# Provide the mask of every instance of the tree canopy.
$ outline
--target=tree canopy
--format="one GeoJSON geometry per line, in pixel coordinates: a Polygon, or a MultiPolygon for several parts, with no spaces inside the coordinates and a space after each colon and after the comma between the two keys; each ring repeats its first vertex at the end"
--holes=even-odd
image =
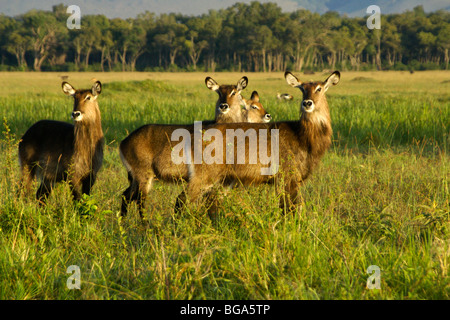
{"type": "Polygon", "coordinates": [[[33,10],[15,17],[0,15],[0,70],[107,71],[164,71],[168,70],[241,71],[309,71],[338,68],[344,70],[377,70],[448,69],[450,42],[450,12],[442,10],[426,14],[421,6],[400,14],[382,15],[381,29],[370,30],[366,25],[366,18],[350,18],[331,11],[321,15],[303,9],[284,13],[276,3],[261,3],[254,1],[249,4],[237,3],[226,9],[211,10],[206,14],[195,16],[176,14],[162,14],[158,16],[148,11],[140,14],[135,18],[123,19],[118,18],[110,19],[102,15],[86,15],[81,17],[81,29],[67,29],[66,22],[69,16],[64,5],[54,5],[52,11],[33,10]]]}

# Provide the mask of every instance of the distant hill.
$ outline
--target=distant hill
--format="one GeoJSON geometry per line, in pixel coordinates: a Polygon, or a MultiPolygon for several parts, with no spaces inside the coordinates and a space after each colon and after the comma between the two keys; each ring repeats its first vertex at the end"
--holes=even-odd
{"type": "Polygon", "coordinates": [[[374,4],[379,6],[382,14],[401,13],[410,10],[419,5],[423,5],[425,12],[431,12],[443,9],[450,10],[450,4],[448,0],[431,0],[427,1],[419,0],[382,0],[378,1],[368,0],[330,0],[328,1],[324,0],[323,2],[327,3],[327,9],[344,13],[350,16],[365,16],[367,7],[374,4]]]}
{"type": "MultiPolygon", "coordinates": [[[[68,5],[74,4],[80,6],[83,14],[103,14],[110,18],[118,17],[125,18],[129,17],[134,18],[138,14],[147,10],[156,14],[173,12],[191,15],[199,15],[203,13],[207,13],[209,9],[219,9],[226,8],[237,2],[244,2],[248,3],[252,0],[126,0],[48,0],[0,0],[0,13],[10,16],[19,15],[32,9],[51,10],[52,6],[61,3],[68,5]]],[[[435,11],[441,9],[450,10],[449,0],[378,0],[319,0],[315,1],[305,0],[262,0],[259,2],[275,2],[286,12],[292,11],[300,8],[304,8],[314,12],[323,13],[332,10],[352,17],[357,16],[365,16],[367,6],[374,4],[380,6],[382,14],[399,13],[412,9],[418,5],[423,5],[426,12],[435,11]]]]}

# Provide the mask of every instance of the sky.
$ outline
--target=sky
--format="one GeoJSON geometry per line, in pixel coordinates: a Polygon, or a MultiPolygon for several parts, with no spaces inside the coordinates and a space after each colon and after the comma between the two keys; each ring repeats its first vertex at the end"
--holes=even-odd
{"type": "MultiPolygon", "coordinates": [[[[53,5],[62,3],[66,5],[78,5],[81,10],[81,14],[103,14],[110,18],[134,18],[138,14],[147,11],[153,12],[157,14],[174,12],[189,15],[199,15],[207,12],[211,9],[220,9],[229,7],[237,2],[242,2],[249,3],[253,0],[125,0],[14,0],[0,0],[0,12],[8,16],[15,16],[26,12],[32,9],[51,10],[53,5]]],[[[399,13],[409,10],[418,5],[422,5],[427,12],[442,9],[450,10],[450,0],[444,0],[326,0],[259,0],[259,2],[275,2],[281,7],[284,12],[289,12],[297,9],[304,8],[314,12],[322,13],[331,10],[350,16],[364,16],[367,7],[372,4],[379,5],[381,9],[381,13],[399,13]]]]}

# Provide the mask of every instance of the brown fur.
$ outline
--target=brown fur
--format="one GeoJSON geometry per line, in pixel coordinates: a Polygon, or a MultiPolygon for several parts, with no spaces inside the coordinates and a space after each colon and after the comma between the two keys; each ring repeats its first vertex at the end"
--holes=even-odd
{"type": "Polygon", "coordinates": [[[72,193],[75,200],[80,198],[81,193],[89,194],[103,161],[103,154],[104,138],[101,123],[101,116],[97,101],[98,95],[101,91],[101,82],[96,82],[90,90],[75,90],[68,82],[63,82],[62,87],[65,94],[74,97],[73,117],[82,117],[80,121],[74,121],[74,125],[68,123],[50,120],[41,120],[30,127],[23,136],[19,144],[19,159],[22,174],[21,183],[22,188],[29,189],[32,180],[37,177],[41,183],[36,194],[36,198],[43,203],[51,192],[55,183],[67,179],[72,187],[72,193]]]}
{"type": "Polygon", "coordinates": [[[271,114],[267,113],[260,102],[260,99],[257,91],[253,91],[253,92],[249,100],[242,98],[244,104],[244,108],[242,111],[244,122],[255,123],[263,123],[270,122],[271,118],[271,114]]]}
{"type": "Polygon", "coordinates": [[[218,96],[215,109],[215,123],[223,123],[246,122],[246,120],[243,116],[241,105],[242,100],[241,91],[246,88],[248,81],[248,77],[243,77],[238,81],[237,85],[220,85],[213,79],[208,76],[205,80],[205,83],[208,89],[217,92],[218,96]]]}
{"type": "MultiPolygon", "coordinates": [[[[280,206],[289,210],[294,209],[300,201],[299,188],[302,182],[309,176],[331,144],[332,129],[327,100],[324,93],[330,85],[335,85],[339,82],[340,74],[336,71],[323,82],[302,83],[289,72],[285,72],[286,79],[291,86],[299,88],[303,93],[303,99],[300,111],[300,119],[296,121],[285,121],[268,124],[246,124],[240,123],[211,125],[209,128],[217,129],[222,133],[224,146],[226,142],[226,129],[241,129],[245,132],[250,129],[254,129],[257,134],[258,142],[256,146],[248,144],[249,139],[245,139],[245,164],[237,164],[237,143],[234,144],[234,159],[233,164],[226,164],[226,152],[222,152],[224,157],[221,164],[216,163],[208,165],[204,161],[200,164],[191,164],[187,194],[182,193],[177,199],[176,210],[180,209],[187,199],[194,202],[206,191],[216,184],[240,183],[247,185],[266,183],[282,183],[281,174],[284,174],[284,181],[285,197],[281,198],[280,206]],[[271,129],[279,129],[279,171],[274,175],[261,175],[261,168],[269,166],[261,165],[259,158],[256,164],[249,164],[249,154],[259,154],[259,139],[263,139],[259,133],[259,129],[268,129],[267,142],[268,155],[270,155],[271,145],[271,129]],[[313,110],[308,104],[314,104],[313,110]]],[[[203,151],[206,144],[203,143],[203,151]]]]}
{"type": "MultiPolygon", "coordinates": [[[[172,148],[180,142],[171,142],[172,133],[177,129],[185,129],[192,133],[194,129],[194,125],[175,125],[149,124],[141,127],[134,131],[120,143],[120,153],[121,159],[128,172],[129,187],[123,192],[121,212],[123,216],[126,214],[129,203],[133,201],[137,202],[141,217],[143,216],[143,212],[146,196],[151,188],[152,182],[155,177],[163,181],[171,182],[179,180],[188,180],[188,174],[187,166],[183,164],[174,164],[171,160],[171,156],[172,148]]],[[[217,123],[240,122],[247,120],[243,116],[241,105],[242,99],[240,95],[241,91],[247,86],[248,79],[245,77],[241,78],[237,85],[219,85],[212,78],[208,77],[204,80],[207,88],[218,93],[219,98],[216,104],[215,121],[203,121],[202,126],[217,123]],[[226,113],[222,112],[221,105],[226,105],[226,113]]],[[[261,108],[258,112],[262,123],[265,115],[265,112],[261,104],[261,108]]],[[[251,114],[256,113],[252,109],[251,114]]]]}

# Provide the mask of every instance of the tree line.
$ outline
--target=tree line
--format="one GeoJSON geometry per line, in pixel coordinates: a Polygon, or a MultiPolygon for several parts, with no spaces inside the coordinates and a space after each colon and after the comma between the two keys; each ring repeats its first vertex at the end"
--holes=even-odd
{"type": "Polygon", "coordinates": [[[304,9],[286,13],[275,3],[260,3],[255,1],[249,4],[237,3],[226,9],[211,10],[206,14],[191,16],[180,14],[156,14],[146,11],[130,19],[108,18],[103,15],[81,15],[81,29],[68,29],[66,24],[69,17],[66,6],[62,4],[53,6],[52,11],[34,10],[15,17],[0,15],[0,70],[71,71],[222,71],[282,71],[286,70],[311,71],[327,69],[356,70],[405,70],[448,69],[450,42],[450,12],[442,10],[426,14],[421,6],[400,14],[381,15],[381,29],[369,30],[366,24],[367,18],[351,18],[331,11],[321,15],[304,9]]]}

